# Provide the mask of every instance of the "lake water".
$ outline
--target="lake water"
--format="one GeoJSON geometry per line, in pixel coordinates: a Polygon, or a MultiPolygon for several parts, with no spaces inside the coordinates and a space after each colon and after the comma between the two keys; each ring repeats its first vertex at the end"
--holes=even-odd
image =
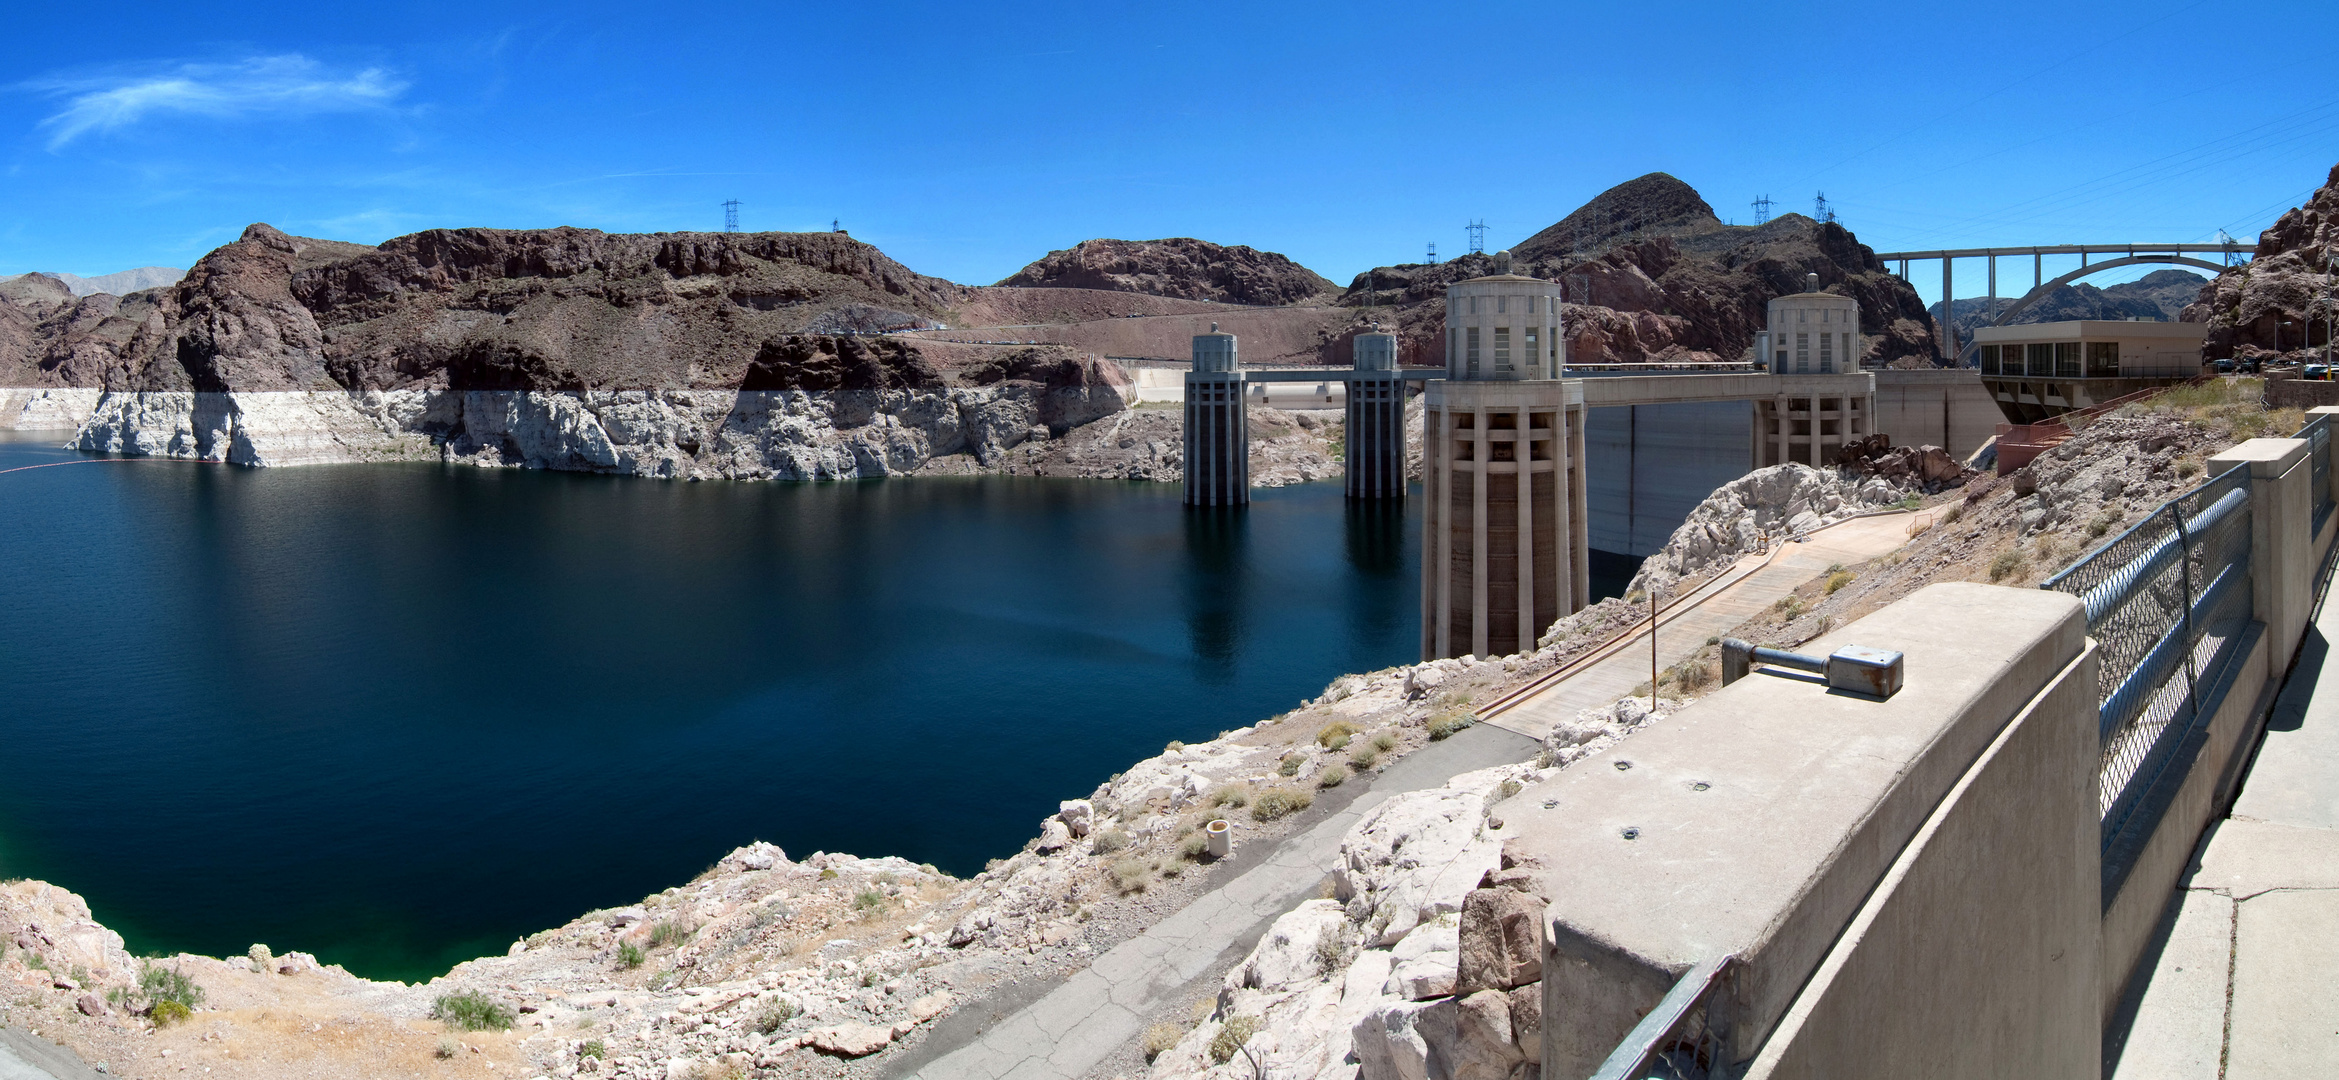
{"type": "MultiPolygon", "coordinates": [[[[802,857],[817,849],[905,857],[964,875],[1020,848],[1044,815],[1172,739],[1197,740],[1290,708],[1340,674],[1411,662],[1418,651],[1418,501],[1401,511],[1350,509],[1337,482],[1261,491],[1247,512],[1188,513],[1175,485],[996,478],[898,480],[816,485],[701,483],[410,465],[255,470],[181,462],[106,461],[0,474],[0,876],[45,878],[81,893],[133,949],[239,954],[252,942],[308,951],[372,977],[422,978],[588,911],[684,882],[731,848],[760,837],[802,857]]],[[[75,459],[56,434],[0,433],[0,469],[75,459]]]]}

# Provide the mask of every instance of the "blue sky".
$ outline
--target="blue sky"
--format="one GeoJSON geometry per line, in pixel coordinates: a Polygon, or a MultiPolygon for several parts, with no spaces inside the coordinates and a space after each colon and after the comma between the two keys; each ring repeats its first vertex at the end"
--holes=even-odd
{"type": "MultiPolygon", "coordinates": [[[[303,234],[370,243],[433,226],[577,226],[623,231],[717,229],[732,197],[748,230],[825,228],[833,218],[918,271],[984,284],[1082,238],[1189,235],[1283,252],[1342,283],[1366,267],[1464,251],[1466,221],[1485,219],[1491,248],[1522,240],[1608,186],[1655,169],[1677,174],[1741,224],[1758,194],[1805,213],[1823,189],[1844,223],[1875,248],[2210,239],[2220,227],[2247,238],[2316,187],[2339,155],[2339,69],[2312,59],[2334,21],[2328,2],[2174,0],[2071,4],[1993,1],[1956,4],[1011,5],[879,3],[741,6],[608,4],[194,5],[20,5],[0,51],[0,273],[188,264],[256,220],[303,234]]],[[[1960,267],[1960,295],[1980,291],[1979,264],[1960,267]]],[[[1931,299],[1938,270],[1915,275],[1931,299]]]]}

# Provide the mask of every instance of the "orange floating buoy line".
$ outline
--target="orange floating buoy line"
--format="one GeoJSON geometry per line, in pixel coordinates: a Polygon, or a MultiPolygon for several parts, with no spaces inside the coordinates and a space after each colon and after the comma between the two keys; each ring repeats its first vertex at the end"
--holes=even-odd
{"type": "Polygon", "coordinates": [[[118,458],[85,458],[0,469],[0,475],[16,472],[78,464],[115,462],[130,463],[144,462],[171,463],[223,464],[226,462],[205,459],[194,459],[147,457],[120,457],[118,458]]]}

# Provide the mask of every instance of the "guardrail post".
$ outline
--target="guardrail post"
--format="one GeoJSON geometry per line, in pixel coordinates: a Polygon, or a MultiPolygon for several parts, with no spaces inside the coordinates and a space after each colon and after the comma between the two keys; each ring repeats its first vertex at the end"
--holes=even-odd
{"type": "Polygon", "coordinates": [[[2304,629],[2312,597],[2313,498],[2309,488],[2308,440],[2287,438],[2258,438],[2245,441],[2206,461],[2211,476],[2233,467],[2249,467],[2252,526],[2252,599],[2256,616],[2267,626],[2269,678],[2280,680],[2286,672],[2304,629]]]}

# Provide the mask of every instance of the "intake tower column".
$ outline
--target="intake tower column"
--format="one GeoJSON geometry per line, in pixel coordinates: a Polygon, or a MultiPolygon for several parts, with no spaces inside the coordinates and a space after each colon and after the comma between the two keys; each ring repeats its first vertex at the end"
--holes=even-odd
{"type": "Polygon", "coordinates": [[[1211,323],[1211,332],[1192,337],[1192,365],[1184,380],[1184,503],[1191,506],[1246,505],[1249,500],[1247,425],[1244,378],[1240,367],[1236,335],[1219,333],[1217,323],[1211,323]]]}
{"type": "Polygon", "coordinates": [[[1497,254],[1495,274],[1454,283],[1447,292],[1447,377],[1426,384],[1425,426],[1422,656],[1427,659],[1464,655],[1497,656],[1527,651],[1553,622],[1589,603],[1584,471],[1582,382],[1565,381],[1558,285],[1511,273],[1508,252],[1497,254]]]}
{"type": "Polygon", "coordinates": [[[1375,332],[1356,335],[1352,340],[1354,374],[1349,378],[1346,394],[1346,426],[1345,443],[1346,495],[1352,499],[1403,499],[1406,491],[1405,387],[1397,372],[1397,338],[1390,333],[1375,332]]]}

